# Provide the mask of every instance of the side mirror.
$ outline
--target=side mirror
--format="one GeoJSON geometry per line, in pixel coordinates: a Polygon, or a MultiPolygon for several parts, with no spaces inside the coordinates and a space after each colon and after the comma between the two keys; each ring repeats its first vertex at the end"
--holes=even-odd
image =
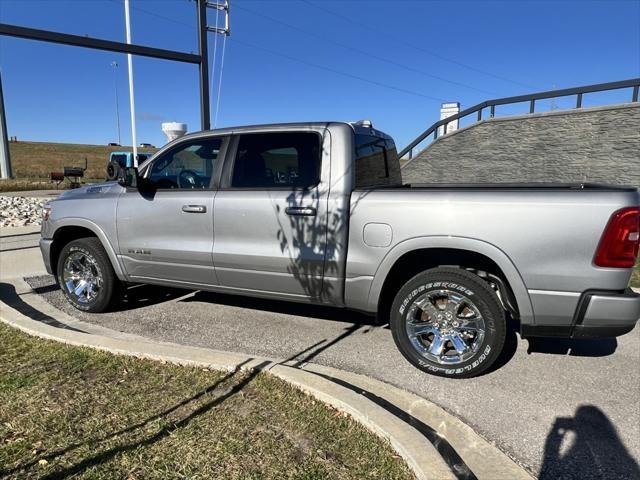
{"type": "Polygon", "coordinates": [[[126,168],[121,168],[118,177],[118,182],[121,186],[129,188],[138,188],[139,178],[137,168],[133,167],[124,167],[126,168]]]}

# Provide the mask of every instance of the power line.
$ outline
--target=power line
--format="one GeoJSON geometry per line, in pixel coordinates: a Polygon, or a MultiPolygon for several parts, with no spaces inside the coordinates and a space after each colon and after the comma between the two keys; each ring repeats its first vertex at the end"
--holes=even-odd
{"type": "MultiPolygon", "coordinates": [[[[175,19],[170,17],[167,17],[145,9],[133,5],[129,8],[163,20],[182,26],[187,27],[192,30],[196,27],[195,26],[175,19]]],[[[106,0],[112,3],[120,4],[123,2],[120,0],[106,0]]]]}
{"type": "MultiPolygon", "coordinates": [[[[445,101],[444,99],[388,84],[356,75],[295,57],[260,46],[239,40],[235,37],[232,42],[263,51],[292,61],[323,70],[349,78],[357,80],[399,92],[439,102],[445,101]]],[[[138,7],[133,6],[131,8],[155,17],[193,29],[193,26],[188,24],[138,7]]],[[[344,47],[358,51],[360,53],[371,55],[367,52],[361,51],[352,47],[345,45],[344,47]]],[[[219,106],[219,99],[217,99],[216,112],[214,119],[214,123],[219,106]]],[[[121,3],[117,0],[107,0],[113,3],[121,3]]],[[[221,79],[220,77],[218,92],[221,90],[221,79]]],[[[319,36],[324,42],[328,39],[319,36]]],[[[245,8],[244,10],[258,14],[245,8]]],[[[234,8],[242,8],[237,5],[234,8]]],[[[297,27],[286,25],[296,29],[297,27]]],[[[281,23],[280,20],[272,19],[281,23]]],[[[308,34],[310,33],[303,30],[302,31],[308,34]]],[[[380,59],[386,61],[386,59],[380,59]]]]}
{"type": "Polygon", "coordinates": [[[269,20],[300,32],[304,34],[321,40],[324,42],[332,43],[342,48],[358,53],[412,72],[420,74],[434,79],[477,91],[483,93],[491,95],[499,95],[498,93],[481,89],[464,83],[438,76],[405,64],[386,58],[376,55],[366,51],[331,39],[308,31],[267,15],[251,10],[239,5],[235,5],[236,8],[246,11],[252,14],[269,20]]]}
{"type": "Polygon", "coordinates": [[[314,3],[309,0],[298,0],[312,7],[339,18],[345,21],[374,32],[378,34],[383,34],[386,38],[390,38],[400,43],[422,52],[433,56],[441,60],[463,67],[481,74],[485,75],[507,82],[534,89],[539,88],[528,84],[507,78],[478,68],[459,61],[445,56],[433,51],[425,49],[390,33],[386,30],[382,30],[364,23],[356,21],[349,17],[314,3]]]}
{"type": "Polygon", "coordinates": [[[361,81],[381,87],[416,96],[439,102],[446,101],[441,98],[431,96],[403,88],[387,84],[363,77],[322,65],[314,63],[260,46],[239,40],[235,37],[232,42],[253,48],[264,51],[273,55],[277,56],[309,66],[361,81]]]}

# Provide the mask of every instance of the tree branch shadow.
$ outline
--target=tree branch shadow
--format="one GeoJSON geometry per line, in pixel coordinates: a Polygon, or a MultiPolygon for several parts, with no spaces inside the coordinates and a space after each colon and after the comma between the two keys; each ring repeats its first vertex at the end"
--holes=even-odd
{"type": "MultiPolygon", "coordinates": [[[[251,373],[237,384],[228,392],[206,403],[177,422],[165,427],[155,434],[143,440],[124,445],[117,446],[82,461],[61,471],[52,472],[43,478],[63,478],[75,474],[112,458],[120,452],[129,451],[141,446],[146,446],[162,439],[177,429],[185,426],[194,418],[207,412],[244,388],[260,371],[269,362],[264,362],[253,369],[251,373]]],[[[74,443],[58,450],[46,452],[30,461],[6,470],[0,470],[0,475],[11,475],[32,467],[42,460],[51,461],[88,443],[93,444],[99,444],[122,435],[142,428],[154,421],[162,418],[214,392],[220,386],[235,376],[245,364],[249,363],[253,359],[248,359],[238,365],[236,369],[194,395],[174,404],[168,408],[122,429],[100,437],[74,443]]]]}

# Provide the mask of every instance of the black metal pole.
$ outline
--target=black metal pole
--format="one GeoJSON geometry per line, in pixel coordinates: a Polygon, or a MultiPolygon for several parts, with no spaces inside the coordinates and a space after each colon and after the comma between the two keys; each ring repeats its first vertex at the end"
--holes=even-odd
{"type": "Polygon", "coordinates": [[[0,179],[8,179],[12,177],[12,172],[10,158],[7,132],[6,125],[6,120],[3,95],[1,73],[0,76],[0,148],[0,179]]]}
{"type": "Polygon", "coordinates": [[[201,126],[202,130],[210,130],[210,104],[208,54],[207,29],[207,4],[206,0],[197,0],[198,16],[199,51],[200,59],[199,69],[200,77],[201,126]]]}
{"type": "Polygon", "coordinates": [[[4,35],[33,40],[36,40],[102,50],[118,52],[189,63],[200,63],[201,59],[198,55],[150,47],[143,46],[81,36],[30,28],[7,24],[0,23],[0,35],[4,35]]]}

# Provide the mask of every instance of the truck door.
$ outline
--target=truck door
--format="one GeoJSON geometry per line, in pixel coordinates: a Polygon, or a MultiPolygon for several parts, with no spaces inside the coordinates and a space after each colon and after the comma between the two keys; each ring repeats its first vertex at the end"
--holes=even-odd
{"type": "Polygon", "coordinates": [[[202,137],[181,142],[157,157],[142,173],[146,185],[138,190],[131,189],[120,196],[117,205],[117,230],[120,254],[127,273],[135,280],[157,279],[170,281],[176,284],[213,285],[217,284],[212,258],[213,240],[213,208],[215,192],[214,177],[229,139],[224,137],[202,137]]]}
{"type": "Polygon", "coordinates": [[[294,132],[246,133],[234,137],[214,207],[215,226],[214,261],[217,276],[221,286],[233,289],[269,292],[317,299],[322,293],[324,260],[327,243],[327,204],[329,165],[329,141],[323,148],[324,130],[313,131],[307,130],[294,132]]]}

